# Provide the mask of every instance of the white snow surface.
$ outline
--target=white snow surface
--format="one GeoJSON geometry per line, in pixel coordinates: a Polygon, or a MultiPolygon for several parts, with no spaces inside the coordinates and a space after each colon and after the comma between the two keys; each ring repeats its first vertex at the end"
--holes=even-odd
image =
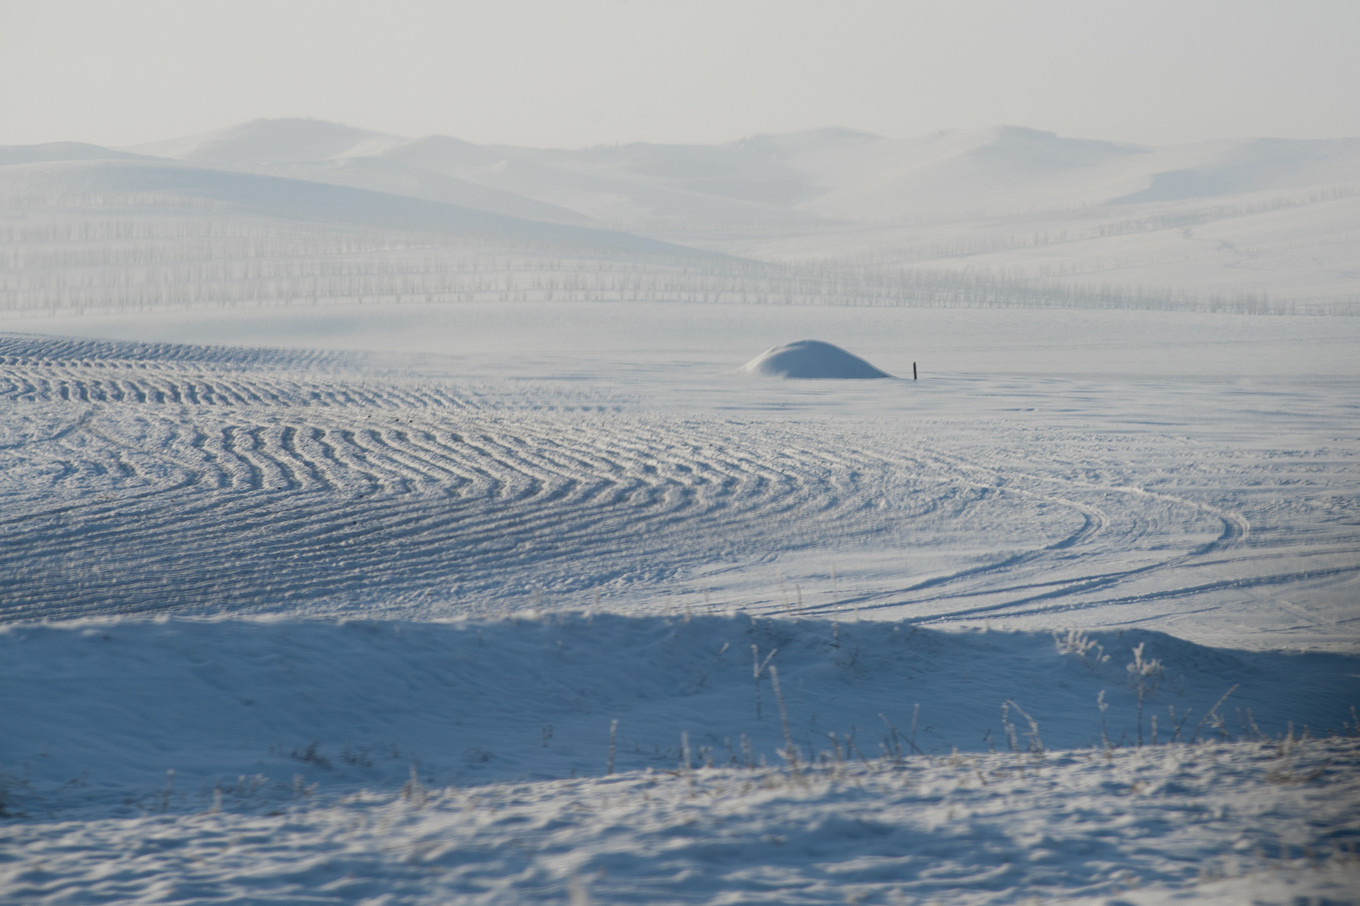
{"type": "Polygon", "coordinates": [[[0,862],[0,901],[29,903],[672,902],[1355,902],[1360,831],[1360,343],[1355,142],[1243,142],[1158,150],[1009,128],[899,142],[836,129],[702,147],[633,145],[568,152],[474,146],[448,137],[407,140],[313,121],[260,121],[128,154],[76,144],[0,149],[0,862]],[[797,371],[773,342],[819,336],[810,372],[825,377],[851,356],[906,380],[747,380],[746,370],[797,371]]]}
{"type": "Polygon", "coordinates": [[[918,357],[974,365],[909,381],[745,382],[731,369],[772,323],[764,307],[529,305],[38,320],[0,339],[4,523],[0,695],[7,730],[0,740],[0,892],[16,902],[364,902],[816,902],[873,901],[1290,902],[1305,895],[1345,902],[1357,879],[1356,704],[1358,700],[1355,330],[1349,319],[1115,313],[789,310],[781,328],[832,336],[899,370],[918,357]]]}

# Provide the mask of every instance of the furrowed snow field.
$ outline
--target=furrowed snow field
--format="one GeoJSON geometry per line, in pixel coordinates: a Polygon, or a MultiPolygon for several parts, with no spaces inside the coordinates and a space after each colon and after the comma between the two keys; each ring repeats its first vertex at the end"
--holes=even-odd
{"type": "MultiPolygon", "coordinates": [[[[1147,623],[1200,642],[1355,649],[1357,575],[1354,380],[1340,361],[1360,345],[1353,320],[1090,313],[1075,327],[1064,313],[1028,313],[1003,321],[1006,347],[980,312],[964,317],[847,310],[796,313],[794,330],[835,331],[858,347],[978,334],[993,350],[990,373],[926,372],[923,381],[770,381],[738,372],[770,312],[647,305],[610,329],[620,305],[552,314],[546,338],[517,330],[540,306],[506,306],[498,332],[478,324],[482,363],[433,352],[460,344],[463,312],[321,314],[284,321],[285,335],[317,336],[329,324],[332,352],[11,336],[0,343],[9,409],[2,475],[9,539],[0,556],[15,579],[0,592],[7,620],[123,613],[463,616],[534,607],[581,609],[619,601],[631,612],[726,609],[793,615],[853,614],[1048,629],[1147,623]],[[1104,349],[1105,369],[1065,375],[1027,347],[1060,330],[1084,330],[1104,349]],[[610,341],[646,325],[659,336],[623,354],[610,341]],[[383,352],[353,352],[375,322],[389,331],[383,352]],[[1164,374],[1137,370],[1163,339],[1164,374]],[[1280,358],[1290,356],[1309,372],[1283,375],[1280,358]],[[722,336],[716,351],[694,349],[703,335],[722,336]],[[1121,350],[1106,342],[1119,331],[1135,335],[1121,350]],[[1257,363],[1256,350],[1270,343],[1278,358],[1257,363]]],[[[184,319],[160,327],[165,335],[223,332],[222,324],[184,319]]],[[[270,315],[227,323],[257,339],[282,328],[270,315]]],[[[870,357],[891,373],[911,373],[908,349],[870,357]]],[[[145,318],[129,318],[124,329],[152,331],[145,318]]]]}
{"type": "Polygon", "coordinates": [[[1360,872],[1360,319],[1354,315],[1354,142],[1155,151],[1016,130],[903,144],[834,130],[705,149],[639,147],[576,154],[393,139],[324,124],[259,122],[217,136],[141,149],[156,159],[78,145],[0,150],[0,722],[0,902],[1125,903],[1356,902],[1360,872]],[[948,219],[984,189],[996,210],[948,219]],[[711,185],[684,177],[716,167],[741,177],[711,185]]]}
{"type": "MultiPolygon", "coordinates": [[[[1112,900],[1346,900],[1360,876],[1355,765],[1357,506],[1354,382],[1328,355],[1345,320],[1088,314],[1088,325],[1178,336],[1184,375],[1137,375],[1138,350],[1078,374],[1039,373],[1022,337],[997,338],[974,313],[966,316],[997,370],[864,382],[770,380],[737,373],[760,321],[673,305],[632,312],[670,339],[611,349],[611,331],[638,332],[582,307],[576,336],[516,330],[533,306],[508,314],[474,380],[460,381],[456,319],[356,352],[373,319],[398,328],[392,313],[354,314],[356,328],[306,350],[167,342],[225,329],[172,318],[127,323],[156,341],[4,337],[4,629],[0,629],[6,896],[33,902],[390,901],[764,902],[1112,900]],[[1226,366],[1270,338],[1303,349],[1318,324],[1316,374],[1239,376],[1226,366]]],[[[797,311],[788,330],[834,331],[899,375],[911,365],[874,342],[888,316],[914,321],[924,347],[959,333],[959,316],[797,311]]],[[[1072,323],[1061,313],[1032,314],[1034,342],[1072,323]]],[[[233,321],[236,332],[281,335],[268,314],[233,321]]],[[[320,335],[292,316],[285,337],[320,335]]]]}

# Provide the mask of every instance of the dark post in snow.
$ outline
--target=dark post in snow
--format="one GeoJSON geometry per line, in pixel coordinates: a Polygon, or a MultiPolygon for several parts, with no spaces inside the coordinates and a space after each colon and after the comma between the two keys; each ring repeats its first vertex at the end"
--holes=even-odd
{"type": "Polygon", "coordinates": [[[917,366],[916,362],[913,362],[913,380],[917,380],[917,366]]]}

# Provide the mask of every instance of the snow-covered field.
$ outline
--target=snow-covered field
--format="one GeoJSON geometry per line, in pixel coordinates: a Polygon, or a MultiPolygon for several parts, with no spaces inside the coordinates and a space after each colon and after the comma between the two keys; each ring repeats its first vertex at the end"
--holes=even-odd
{"type": "MultiPolygon", "coordinates": [[[[249,208],[168,205],[159,183],[114,191],[101,168],[12,152],[0,178],[32,217],[0,223],[13,239],[0,337],[0,901],[87,902],[1349,902],[1360,887],[1360,321],[1354,315],[850,304],[809,272],[677,249],[629,234],[572,232],[571,218],[525,196],[476,196],[496,217],[539,216],[556,222],[524,232],[511,220],[477,220],[476,241],[405,246],[409,235],[317,231],[318,187],[249,208]],[[791,380],[741,367],[771,347],[808,338],[834,343],[894,376],[888,380],[791,380]],[[290,280],[378,281],[295,304],[239,304],[231,282],[286,296],[290,280]],[[458,284],[450,297],[386,292],[430,280],[458,284]],[[43,182],[79,177],[85,194],[41,197],[43,182]],[[712,295],[712,283],[748,280],[749,299],[712,295]],[[165,304],[160,294],[218,288],[195,304],[165,304]],[[218,268],[213,250],[252,247],[218,268]]],[[[702,235],[727,254],[777,246],[793,258],[814,227],[786,219],[727,240],[715,226],[702,235]]],[[[393,196],[364,215],[426,217],[425,229],[466,230],[393,196]]],[[[327,178],[344,185],[393,177],[326,158],[327,178]]],[[[848,186],[797,216],[827,212],[855,195],[848,186]]],[[[221,193],[282,171],[222,176],[221,193]]],[[[1334,273],[1321,301],[1354,295],[1334,273]]]]}

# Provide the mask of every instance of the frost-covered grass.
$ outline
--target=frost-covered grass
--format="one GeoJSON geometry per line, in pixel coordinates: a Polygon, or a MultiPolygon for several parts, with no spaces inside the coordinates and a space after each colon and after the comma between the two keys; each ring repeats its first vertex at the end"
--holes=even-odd
{"type": "Polygon", "coordinates": [[[1329,740],[1185,744],[1132,749],[848,760],[802,769],[679,766],[667,771],[628,771],[614,776],[471,786],[428,786],[415,775],[401,791],[362,791],[316,807],[299,802],[267,811],[222,800],[202,810],[71,822],[38,819],[11,825],[0,868],[0,890],[21,902],[508,902],[741,903],[949,902],[960,903],[1091,902],[1349,902],[1360,879],[1356,741],[1329,740]]]}
{"type": "Polygon", "coordinates": [[[397,902],[708,902],[1081,901],[1120,896],[1150,903],[1181,896],[1230,903],[1247,891],[1264,903],[1314,895],[1336,898],[1360,876],[1356,713],[1358,665],[1354,656],[1223,651],[1144,631],[1042,634],[943,631],[906,624],[687,615],[653,618],[581,613],[448,622],[284,620],[95,620],[6,626],[0,633],[0,691],[7,729],[1,785],[7,830],[0,848],[0,894],[20,902],[392,901],[397,902]]]}
{"type": "Polygon", "coordinates": [[[1051,634],[941,631],[908,624],[693,616],[643,618],[601,613],[449,622],[268,620],[73,621],[49,625],[13,624],[0,631],[0,688],[8,733],[3,749],[11,812],[58,817],[136,814],[148,810],[205,808],[221,796],[288,803],[303,789],[328,801],[366,787],[397,789],[417,770],[425,783],[463,785],[677,767],[688,747],[691,764],[708,766],[815,765],[834,760],[1097,747],[1108,749],[1356,731],[1360,665],[1352,655],[1228,651],[1143,631],[1051,634]]]}

